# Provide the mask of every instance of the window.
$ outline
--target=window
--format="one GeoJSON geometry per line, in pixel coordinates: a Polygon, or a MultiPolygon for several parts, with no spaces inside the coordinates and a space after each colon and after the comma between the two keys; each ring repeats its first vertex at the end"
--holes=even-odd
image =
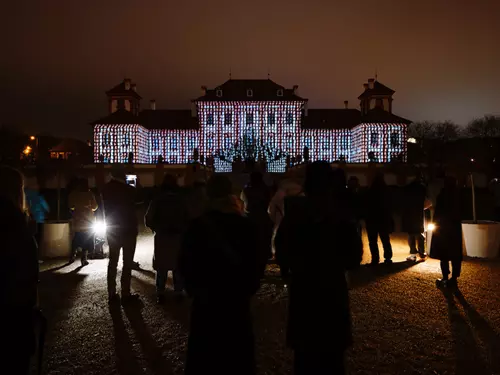
{"type": "Polygon", "coordinates": [[[288,125],[292,125],[293,123],[293,114],[289,112],[287,113],[286,114],[286,124],[288,125]]]}
{"type": "Polygon", "coordinates": [[[310,137],[306,137],[304,143],[305,147],[311,148],[312,144],[312,138],[310,137]]]}
{"type": "Polygon", "coordinates": [[[130,145],[130,136],[128,132],[123,132],[123,145],[128,146],[130,145]]]}
{"type": "Polygon", "coordinates": [[[379,98],[375,100],[377,101],[376,102],[375,106],[378,108],[383,108],[383,100],[379,98]]]}
{"type": "Polygon", "coordinates": [[[323,149],[326,150],[330,148],[330,140],[328,136],[324,136],[323,139],[323,149]]]}
{"type": "Polygon", "coordinates": [[[278,89],[277,92],[277,96],[279,97],[283,97],[283,89],[278,89]]]}
{"type": "Polygon", "coordinates": [[[372,132],[370,136],[370,145],[373,146],[378,146],[378,133],[376,132],[372,132]]]}
{"type": "Polygon", "coordinates": [[[224,117],[224,122],[226,126],[228,126],[232,124],[232,114],[231,112],[227,112],[224,117]]]}
{"type": "Polygon", "coordinates": [[[247,89],[247,97],[253,97],[253,90],[251,89],[247,89]]]}
{"type": "Polygon", "coordinates": [[[218,97],[222,97],[223,92],[222,91],[221,89],[217,89],[216,92],[216,96],[218,97]]]}
{"type": "Polygon", "coordinates": [[[225,149],[230,149],[232,145],[231,135],[228,133],[227,132],[224,136],[224,145],[225,149]]]}
{"type": "Polygon", "coordinates": [[[156,150],[159,149],[159,139],[157,138],[153,138],[153,144],[152,148],[156,150]]]}
{"type": "Polygon", "coordinates": [[[347,150],[349,147],[349,137],[345,135],[341,137],[341,147],[340,145],[341,150],[347,150]]]}
{"type": "Polygon", "coordinates": [[[173,137],[171,140],[171,149],[176,150],[178,148],[178,144],[177,137],[173,137]]]}
{"type": "Polygon", "coordinates": [[[105,145],[109,145],[111,140],[110,134],[108,133],[104,133],[103,138],[103,142],[105,145]]]}
{"type": "Polygon", "coordinates": [[[213,113],[209,113],[207,116],[207,125],[209,126],[213,126],[214,124],[214,117],[213,113]]]}
{"type": "Polygon", "coordinates": [[[254,118],[253,113],[247,113],[246,116],[246,125],[253,125],[253,122],[254,118]]]}
{"type": "Polygon", "coordinates": [[[290,150],[293,149],[294,143],[293,135],[289,134],[287,137],[288,147],[290,150]]]}
{"type": "Polygon", "coordinates": [[[400,146],[399,133],[397,132],[392,132],[390,136],[390,144],[392,148],[400,146]]]}
{"type": "Polygon", "coordinates": [[[210,150],[213,148],[213,137],[211,134],[207,136],[207,149],[210,150]]]}
{"type": "Polygon", "coordinates": [[[276,123],[276,118],[275,113],[272,112],[268,114],[268,124],[271,125],[275,125],[276,123]]]}

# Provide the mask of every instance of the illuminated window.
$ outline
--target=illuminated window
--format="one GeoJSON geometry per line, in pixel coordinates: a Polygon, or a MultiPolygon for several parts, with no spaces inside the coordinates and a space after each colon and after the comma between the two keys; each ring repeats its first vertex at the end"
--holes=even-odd
{"type": "Polygon", "coordinates": [[[127,132],[123,132],[123,143],[125,146],[129,146],[130,144],[130,134],[127,132]]]}
{"type": "Polygon", "coordinates": [[[246,116],[246,124],[249,125],[253,125],[254,117],[252,113],[247,113],[246,116]]]}
{"type": "Polygon", "coordinates": [[[312,138],[310,137],[306,137],[304,143],[305,147],[311,148],[312,144],[312,138]]]}
{"type": "Polygon", "coordinates": [[[178,148],[178,144],[177,137],[173,137],[171,140],[171,147],[174,151],[175,150],[178,148]]]}
{"type": "Polygon", "coordinates": [[[111,141],[111,137],[109,133],[104,133],[103,138],[103,142],[105,145],[109,145],[111,141]]]}
{"type": "Polygon", "coordinates": [[[275,125],[276,123],[276,117],[275,113],[272,112],[268,114],[268,124],[271,125],[275,125]]]}
{"type": "Polygon", "coordinates": [[[379,141],[379,137],[377,132],[371,132],[370,139],[370,145],[373,146],[378,146],[379,141]]]}
{"type": "Polygon", "coordinates": [[[156,150],[159,149],[159,138],[155,137],[154,139],[153,137],[153,143],[152,148],[156,150]]]}
{"type": "Polygon", "coordinates": [[[213,113],[209,113],[207,116],[207,125],[210,126],[214,125],[214,117],[213,113]]]}
{"type": "Polygon", "coordinates": [[[398,132],[392,132],[390,136],[390,141],[391,147],[398,147],[400,145],[400,141],[399,134],[398,132]]]}
{"type": "Polygon", "coordinates": [[[224,121],[226,126],[231,125],[232,123],[232,114],[231,112],[227,112],[224,117],[224,121]]]}
{"type": "Polygon", "coordinates": [[[347,150],[349,145],[349,137],[346,135],[345,135],[341,137],[341,147],[340,145],[341,150],[347,150]]]}
{"type": "Polygon", "coordinates": [[[328,136],[324,136],[323,139],[323,149],[326,150],[330,148],[330,140],[328,136]]]}
{"type": "Polygon", "coordinates": [[[293,123],[293,114],[289,112],[287,113],[286,114],[286,124],[288,125],[292,125],[293,123]]]}
{"type": "Polygon", "coordinates": [[[230,134],[226,133],[224,137],[224,147],[227,149],[231,148],[232,145],[231,136],[230,134]]]}
{"type": "Polygon", "coordinates": [[[253,97],[253,90],[249,89],[247,89],[247,97],[253,97]]]}

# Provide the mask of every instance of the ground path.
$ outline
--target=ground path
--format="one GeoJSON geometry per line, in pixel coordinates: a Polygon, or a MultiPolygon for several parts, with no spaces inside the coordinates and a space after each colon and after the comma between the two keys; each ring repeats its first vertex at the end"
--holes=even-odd
{"type": "MultiPolygon", "coordinates": [[[[406,248],[402,241],[395,241],[395,265],[375,271],[363,267],[353,277],[353,288],[351,292],[355,344],[348,354],[348,368],[352,374],[500,374],[500,262],[469,261],[464,264],[461,285],[461,294],[447,296],[435,288],[434,281],[439,275],[439,263],[433,260],[413,265],[404,262],[406,248]]],[[[188,327],[189,301],[177,305],[170,299],[163,308],[156,305],[154,299],[154,275],[151,269],[152,237],[143,234],[139,241],[136,259],[143,265],[143,272],[133,271],[132,288],[143,296],[144,308],[109,308],[106,296],[106,260],[95,260],[87,267],[79,269],[77,263],[65,266],[60,262],[47,262],[42,266],[40,297],[50,325],[45,352],[45,374],[152,374],[182,374],[188,327]]],[[[291,354],[285,346],[286,291],[270,269],[267,277],[255,300],[254,310],[259,374],[290,374],[291,354]]],[[[224,294],[224,286],[213,286],[221,288],[220,292],[224,294]]]]}

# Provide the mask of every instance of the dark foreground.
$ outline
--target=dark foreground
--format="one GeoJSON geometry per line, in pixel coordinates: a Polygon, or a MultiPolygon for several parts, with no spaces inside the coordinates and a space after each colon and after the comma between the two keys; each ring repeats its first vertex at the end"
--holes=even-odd
{"type": "MultiPolygon", "coordinates": [[[[500,374],[500,262],[467,261],[464,265],[459,294],[448,294],[436,289],[434,282],[439,275],[439,263],[433,260],[414,265],[404,262],[406,248],[396,246],[395,264],[389,269],[381,267],[377,272],[364,267],[354,274],[351,294],[355,342],[354,346],[348,353],[348,370],[353,374],[500,374]]],[[[63,262],[47,262],[42,266],[40,294],[41,303],[50,323],[45,352],[44,374],[182,374],[188,329],[189,300],[177,305],[170,297],[165,306],[156,306],[154,296],[154,277],[150,263],[151,237],[141,237],[136,260],[140,260],[146,270],[133,273],[132,288],[143,296],[143,307],[109,308],[106,297],[106,260],[97,260],[81,270],[77,263],[65,267],[63,262]]],[[[259,374],[291,374],[291,353],[285,346],[287,293],[271,266],[265,281],[255,300],[254,313],[259,374]]],[[[224,293],[224,285],[213,285],[220,293],[224,293]]]]}

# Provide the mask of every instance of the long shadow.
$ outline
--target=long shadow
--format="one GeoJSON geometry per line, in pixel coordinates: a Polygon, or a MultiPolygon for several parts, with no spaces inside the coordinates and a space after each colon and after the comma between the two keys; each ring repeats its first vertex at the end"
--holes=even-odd
{"type": "Polygon", "coordinates": [[[467,301],[459,289],[454,292],[456,298],[463,307],[467,317],[487,349],[488,359],[491,366],[491,373],[500,373],[500,335],[467,301]]]}
{"type": "Polygon", "coordinates": [[[124,311],[131,325],[132,329],[142,348],[143,354],[153,373],[159,375],[163,375],[174,374],[172,365],[163,358],[162,350],[159,348],[148,327],[144,320],[141,312],[142,306],[132,305],[124,307],[124,311]]]}
{"type": "Polygon", "coordinates": [[[150,278],[155,279],[156,275],[154,271],[149,270],[140,268],[141,269],[136,269],[135,271],[140,273],[150,278]]]}
{"type": "MultiPolygon", "coordinates": [[[[188,330],[189,325],[190,303],[188,298],[184,298],[181,302],[176,301],[173,293],[169,293],[168,289],[165,295],[166,299],[165,303],[161,307],[168,318],[174,319],[183,327],[188,330]]],[[[156,299],[156,289],[154,285],[150,284],[143,280],[138,278],[134,278],[140,286],[139,285],[141,294],[147,298],[156,299]]]]}
{"type": "Polygon", "coordinates": [[[137,362],[136,358],[130,338],[124,323],[120,305],[116,304],[111,304],[109,307],[109,311],[112,319],[115,342],[115,351],[117,359],[117,370],[120,375],[132,375],[145,373],[141,367],[137,362]]]}
{"type": "Polygon", "coordinates": [[[486,366],[482,358],[471,328],[466,321],[459,310],[456,303],[452,292],[445,289],[442,291],[448,305],[448,314],[451,326],[452,336],[453,343],[456,361],[456,375],[468,375],[472,374],[477,375],[485,375],[489,374],[486,366]]]}
{"type": "Polygon", "coordinates": [[[387,265],[382,263],[379,265],[374,267],[370,267],[365,265],[353,270],[349,271],[349,279],[350,289],[354,289],[358,288],[363,287],[375,281],[406,270],[412,267],[418,263],[404,261],[387,265]]]}
{"type": "Polygon", "coordinates": [[[55,272],[64,268],[72,264],[70,262],[66,262],[65,264],[60,265],[56,267],[45,269],[40,271],[40,273],[46,273],[55,272]]]}

